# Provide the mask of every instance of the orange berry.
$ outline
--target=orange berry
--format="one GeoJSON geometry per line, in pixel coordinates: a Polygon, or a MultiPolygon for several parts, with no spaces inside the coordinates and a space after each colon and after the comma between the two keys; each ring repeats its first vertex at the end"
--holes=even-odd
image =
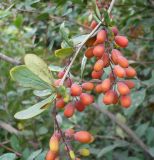
{"type": "Polygon", "coordinates": [[[97,84],[95,87],[95,92],[98,93],[102,93],[102,85],[101,84],[97,84]]]}
{"type": "Polygon", "coordinates": [[[82,84],[82,88],[85,90],[89,91],[93,90],[94,86],[95,85],[91,82],[86,82],[82,84]]]}
{"type": "Polygon", "coordinates": [[[124,36],[116,36],[115,39],[115,43],[119,46],[123,48],[127,47],[128,43],[128,39],[124,36]]]}
{"type": "Polygon", "coordinates": [[[86,106],[87,106],[93,103],[94,101],[94,97],[91,95],[86,93],[82,93],[80,96],[81,103],[86,106]]]}
{"type": "Polygon", "coordinates": [[[66,71],[60,71],[58,74],[58,78],[60,78],[60,79],[64,76],[65,72],[66,71]]]}
{"type": "Polygon", "coordinates": [[[85,52],[85,56],[90,59],[91,58],[94,56],[93,53],[93,47],[88,48],[85,52]]]}
{"type": "Polygon", "coordinates": [[[104,67],[108,67],[110,63],[109,57],[107,53],[104,53],[101,59],[103,60],[104,66],[104,67]]]}
{"type": "Polygon", "coordinates": [[[131,103],[131,97],[128,95],[124,95],[126,96],[122,96],[121,95],[120,100],[122,107],[126,108],[130,107],[131,103]]]}
{"type": "Polygon", "coordinates": [[[96,40],[94,44],[95,45],[104,43],[106,39],[106,31],[104,30],[100,30],[97,34],[96,40]]]}
{"type": "Polygon", "coordinates": [[[50,147],[50,151],[54,153],[58,153],[59,149],[59,138],[57,136],[53,135],[50,139],[49,146],[50,147]]]}
{"type": "Polygon", "coordinates": [[[72,117],[75,111],[75,108],[71,102],[69,103],[65,106],[64,112],[64,116],[68,118],[72,117]]]}
{"type": "Polygon", "coordinates": [[[131,89],[135,87],[135,83],[133,81],[129,80],[125,80],[124,83],[129,87],[127,88],[131,89]]]}
{"type": "Polygon", "coordinates": [[[129,65],[128,61],[125,57],[121,56],[118,56],[117,61],[120,66],[124,68],[127,68],[129,65]]]}
{"type": "Polygon", "coordinates": [[[101,84],[102,92],[104,92],[104,93],[108,91],[111,87],[111,80],[109,79],[105,79],[101,84]]]}
{"type": "Polygon", "coordinates": [[[60,109],[63,108],[64,108],[65,104],[64,100],[62,99],[64,98],[59,98],[61,99],[56,100],[56,107],[60,109]]]}
{"type": "Polygon", "coordinates": [[[101,78],[101,77],[103,74],[103,70],[97,72],[96,71],[92,71],[92,74],[91,75],[93,79],[97,79],[101,78]]]}
{"type": "Polygon", "coordinates": [[[115,37],[118,33],[118,30],[116,26],[113,26],[111,29],[114,34],[115,37]]]}
{"type": "Polygon", "coordinates": [[[99,58],[101,58],[103,56],[105,49],[103,45],[97,45],[99,46],[95,46],[93,50],[93,55],[99,58]]]}
{"type": "Polygon", "coordinates": [[[90,28],[93,29],[97,26],[97,23],[94,19],[91,23],[90,28]]]}
{"type": "Polygon", "coordinates": [[[137,74],[134,68],[129,66],[129,67],[125,69],[126,73],[126,76],[130,78],[132,78],[136,76],[137,74]]]}
{"type": "Polygon", "coordinates": [[[57,156],[57,154],[53,152],[52,152],[49,150],[46,155],[46,156],[45,160],[55,160],[55,159],[57,156]]]}
{"type": "Polygon", "coordinates": [[[119,55],[120,57],[122,55],[120,51],[116,49],[113,49],[111,53],[111,57],[114,64],[118,64],[118,60],[117,60],[119,55]]]}
{"type": "Polygon", "coordinates": [[[75,84],[74,83],[71,87],[70,91],[72,96],[78,96],[82,93],[82,89],[79,85],[75,84]]]}
{"type": "Polygon", "coordinates": [[[114,70],[113,70],[115,75],[120,78],[124,78],[126,74],[124,69],[118,65],[117,64],[114,68],[114,70]]]}
{"type": "Polygon", "coordinates": [[[82,104],[81,101],[76,101],[75,104],[75,108],[80,112],[84,111],[85,107],[86,106],[82,104]]]}
{"type": "Polygon", "coordinates": [[[110,90],[106,92],[103,98],[103,103],[107,105],[112,104],[114,100],[115,96],[114,92],[112,91],[114,90],[110,90]]]}
{"type": "Polygon", "coordinates": [[[88,132],[86,131],[79,131],[74,134],[74,139],[82,143],[90,143],[93,136],[88,132]]]}
{"type": "Polygon", "coordinates": [[[118,92],[122,95],[126,95],[130,93],[130,90],[126,84],[122,82],[118,82],[117,85],[118,92]]]}
{"type": "Polygon", "coordinates": [[[98,62],[97,60],[94,66],[94,70],[98,72],[98,71],[102,70],[104,65],[103,60],[99,59],[98,62]]]}

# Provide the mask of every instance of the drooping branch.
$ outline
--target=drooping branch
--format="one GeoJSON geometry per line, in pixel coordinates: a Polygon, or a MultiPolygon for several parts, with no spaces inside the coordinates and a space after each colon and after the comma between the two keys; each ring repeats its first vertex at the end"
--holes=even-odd
{"type": "Polygon", "coordinates": [[[20,65],[22,63],[20,61],[16,60],[11,57],[5,55],[1,53],[0,54],[0,59],[1,59],[14,65],[20,65]]]}
{"type": "Polygon", "coordinates": [[[102,109],[98,104],[93,104],[94,106],[97,110],[105,115],[118,125],[125,133],[127,133],[128,136],[132,138],[135,143],[141,148],[142,148],[146,155],[150,157],[152,157],[150,153],[149,152],[148,146],[146,146],[140,138],[126,125],[125,124],[120,122],[110,111],[102,109]]]}
{"type": "MultiPolygon", "coordinates": [[[[104,22],[104,17],[101,22],[99,22],[97,26],[92,30],[92,32],[87,35],[87,36],[80,45],[77,49],[68,67],[60,83],[60,85],[63,85],[64,82],[71,68],[71,67],[73,64],[80,51],[89,38],[97,31],[102,24],[103,20],[104,22]]],[[[110,4],[110,6],[108,10],[108,13],[110,13],[114,5],[115,1],[116,0],[112,0],[110,4]]]]}

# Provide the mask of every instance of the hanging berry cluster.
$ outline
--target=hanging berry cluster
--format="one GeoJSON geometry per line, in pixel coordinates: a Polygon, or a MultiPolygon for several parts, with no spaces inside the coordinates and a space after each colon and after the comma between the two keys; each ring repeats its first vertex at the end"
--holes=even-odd
{"type": "MultiPolygon", "coordinates": [[[[67,76],[65,82],[64,80],[64,85],[67,89],[67,96],[66,96],[57,90],[57,98],[55,104],[56,109],[63,109],[64,117],[68,118],[72,117],[76,110],[80,112],[84,111],[86,107],[94,103],[94,95],[102,93],[104,94],[102,102],[107,105],[115,104],[119,103],[122,107],[126,108],[130,107],[131,104],[130,89],[134,88],[135,84],[131,79],[135,77],[136,73],[135,69],[130,66],[128,60],[124,56],[120,50],[115,48],[123,48],[127,47],[128,43],[128,39],[124,36],[119,35],[117,27],[112,27],[111,31],[113,36],[112,40],[109,41],[108,30],[104,29],[100,29],[95,37],[91,38],[87,44],[88,48],[86,50],[84,55],[86,56],[88,60],[93,59],[95,60],[91,74],[91,80],[81,83],[73,82],[69,75],[67,76]],[[105,79],[103,79],[104,69],[109,67],[110,72],[105,79]]],[[[71,140],[75,140],[81,143],[89,143],[94,140],[93,136],[87,131],[79,131],[75,132],[73,129],[69,129],[64,132],[65,139],[69,139],[69,143],[71,140]]],[[[52,157],[53,156],[58,157],[59,145],[60,140],[62,137],[54,133],[50,140],[50,150],[47,155],[47,157],[52,157]]],[[[57,76],[59,78],[55,82],[55,86],[60,88],[60,83],[62,79],[65,74],[65,70],[59,72],[57,76]]],[[[70,144],[67,143],[68,151],[70,157],[76,157],[72,149],[70,144]]],[[[91,24],[92,30],[97,24],[94,20],[91,24]]],[[[46,160],[50,160],[48,158],[46,160]]]]}

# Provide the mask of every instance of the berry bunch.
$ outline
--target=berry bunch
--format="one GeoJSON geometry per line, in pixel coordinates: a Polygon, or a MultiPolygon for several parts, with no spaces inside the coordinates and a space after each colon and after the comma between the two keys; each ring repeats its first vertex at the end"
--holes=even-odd
{"type": "MultiPolygon", "coordinates": [[[[74,151],[72,149],[70,144],[69,144],[71,140],[74,140],[84,144],[91,143],[94,139],[93,137],[89,132],[85,131],[80,131],[76,132],[72,129],[69,129],[65,130],[63,137],[64,136],[65,136],[67,145],[64,149],[68,151],[69,157],[74,160],[81,160],[78,158],[76,158],[74,151]]],[[[57,131],[55,131],[53,135],[51,137],[49,142],[49,146],[50,150],[47,152],[46,156],[46,160],[59,160],[60,144],[61,138],[62,140],[61,134],[57,131]]],[[[82,150],[81,148],[77,154],[80,154],[82,156],[88,156],[90,153],[88,149],[84,148],[82,148],[82,150]]]]}

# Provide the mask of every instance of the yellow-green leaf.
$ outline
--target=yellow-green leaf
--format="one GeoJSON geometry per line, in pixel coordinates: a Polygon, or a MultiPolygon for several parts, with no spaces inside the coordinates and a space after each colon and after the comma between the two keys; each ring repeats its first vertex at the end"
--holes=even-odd
{"type": "Polygon", "coordinates": [[[69,56],[73,53],[73,48],[61,48],[63,49],[59,49],[55,51],[55,55],[60,58],[65,58],[69,56]]]}
{"type": "Polygon", "coordinates": [[[47,64],[44,62],[45,61],[36,55],[34,54],[27,54],[24,58],[25,63],[28,69],[30,70],[40,78],[44,81],[48,83],[49,84],[51,84],[53,80],[52,74],[49,72],[47,64]]]}

